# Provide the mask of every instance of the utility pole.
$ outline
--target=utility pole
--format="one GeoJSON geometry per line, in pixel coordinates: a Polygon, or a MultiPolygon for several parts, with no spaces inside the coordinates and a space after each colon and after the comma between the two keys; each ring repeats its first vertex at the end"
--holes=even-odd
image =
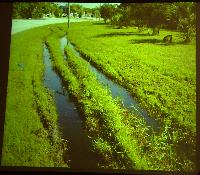
{"type": "Polygon", "coordinates": [[[100,22],[101,15],[100,11],[101,7],[101,3],[100,2],[99,14],[99,20],[100,22]]]}
{"type": "Polygon", "coordinates": [[[69,29],[70,17],[70,3],[68,1],[68,27],[69,29]]]}

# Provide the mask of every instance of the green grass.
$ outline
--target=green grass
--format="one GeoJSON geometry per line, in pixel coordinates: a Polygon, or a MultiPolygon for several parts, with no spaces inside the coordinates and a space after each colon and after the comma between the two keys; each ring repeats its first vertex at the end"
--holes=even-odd
{"type": "MultiPolygon", "coordinates": [[[[89,125],[85,126],[96,132],[91,135],[96,137],[98,141],[104,135],[106,135],[107,139],[110,137],[115,139],[118,144],[124,149],[125,149],[124,154],[127,154],[128,157],[132,162],[131,168],[135,164],[134,166],[139,169],[149,169],[148,161],[146,161],[145,157],[141,158],[140,153],[140,148],[137,142],[127,126],[122,123],[121,121],[123,117],[123,112],[116,103],[117,102],[112,101],[112,97],[108,94],[107,90],[102,88],[100,84],[97,81],[94,75],[90,73],[89,69],[87,67],[87,63],[83,60],[78,59],[67,49],[68,59],[68,67],[64,61],[61,52],[56,51],[59,46],[59,40],[56,41],[55,36],[53,36],[48,38],[47,42],[53,59],[54,59],[54,65],[60,74],[63,79],[69,84],[68,88],[70,93],[77,98],[78,102],[82,108],[83,113],[87,117],[86,122],[89,125]],[[94,119],[101,128],[97,129],[98,125],[94,127],[94,122],[92,127],[91,121],[88,120],[94,119]],[[130,140],[132,144],[130,146],[130,140]],[[102,122],[102,124],[99,123],[102,122]]],[[[103,144],[99,148],[105,153],[107,149],[101,149],[103,144]]],[[[99,142],[95,142],[96,149],[99,142]]],[[[121,162],[121,164],[125,164],[128,162],[121,162]]],[[[118,168],[122,168],[120,165],[118,165],[118,168]]],[[[138,131],[142,129],[138,127],[138,131]]],[[[117,152],[113,148],[112,151],[117,152]]],[[[109,153],[105,154],[108,156],[109,153]]],[[[111,168],[116,168],[115,166],[111,168]]],[[[110,164],[113,162],[109,162],[110,164]]],[[[134,119],[137,120],[137,118],[134,119]]]]}
{"type": "Polygon", "coordinates": [[[147,129],[143,121],[135,116],[132,115],[125,110],[121,108],[117,100],[113,100],[109,92],[106,88],[101,85],[96,79],[95,75],[89,70],[87,62],[82,59],[76,57],[72,51],[68,47],[65,49],[67,56],[67,62],[64,61],[61,51],[57,50],[60,48],[59,41],[60,35],[55,34],[48,37],[47,42],[53,61],[54,67],[58,72],[62,79],[64,80],[69,91],[75,98],[85,117],[85,126],[89,131],[91,140],[93,144],[93,149],[99,153],[104,160],[104,163],[100,164],[100,167],[123,169],[130,168],[148,170],[192,170],[194,165],[190,160],[183,160],[181,156],[176,154],[174,145],[169,144],[167,139],[169,132],[166,125],[159,136],[154,135],[148,136],[147,129]]]}
{"type": "MultiPolygon", "coordinates": [[[[119,99],[113,99],[109,90],[98,82],[95,76],[88,67],[89,63],[83,59],[76,57],[70,48],[66,47],[67,62],[64,60],[60,48],[59,38],[66,34],[66,24],[58,24],[30,30],[17,34],[12,37],[6,116],[3,148],[2,165],[25,166],[68,166],[63,159],[63,154],[67,150],[66,145],[61,141],[57,122],[58,118],[52,94],[41,84],[44,70],[42,55],[43,44],[45,40],[49,48],[54,68],[62,79],[80,111],[85,116],[84,121],[85,127],[88,131],[93,148],[102,158],[99,163],[99,167],[117,169],[158,170],[179,170],[190,171],[196,169],[193,160],[189,160],[186,155],[177,151],[178,146],[182,143],[190,143],[195,148],[195,124],[196,96],[195,43],[183,45],[178,33],[169,31],[161,30],[160,36],[149,36],[144,33],[139,33],[135,28],[115,29],[108,25],[96,25],[89,22],[72,23],[67,35],[85,57],[89,61],[105,74],[126,88],[152,116],[158,119],[163,125],[160,133],[150,135],[144,121],[130,113],[121,106],[119,99]],[[161,41],[164,36],[172,32],[174,44],[165,46],[161,41]],[[18,64],[24,64],[24,69],[20,68],[18,64]],[[167,142],[171,136],[171,143],[167,142]]],[[[189,153],[194,155],[194,151],[189,153]]]]}
{"type": "MultiPolygon", "coordinates": [[[[2,157],[2,161],[1,165],[6,166],[22,166],[45,167],[56,167],[60,166],[69,167],[63,158],[64,154],[67,149],[67,146],[61,139],[57,123],[58,118],[53,95],[43,85],[42,81],[44,68],[43,61],[43,44],[46,36],[51,33],[51,29],[46,26],[29,30],[13,35],[12,34],[11,49],[11,53],[9,65],[8,87],[7,92],[7,100],[5,118],[5,124],[2,157]]],[[[53,29],[58,27],[52,26],[53,29]]]]}
{"type": "Polygon", "coordinates": [[[149,36],[147,32],[139,33],[137,29],[132,27],[125,29],[115,29],[111,26],[107,25],[102,25],[89,22],[78,24],[72,24],[68,34],[70,40],[85,57],[89,61],[108,76],[129,90],[133,97],[136,98],[143,108],[145,108],[152,117],[156,118],[165,125],[168,121],[172,122],[168,126],[172,132],[178,132],[179,142],[188,142],[195,145],[196,127],[196,48],[195,39],[188,45],[182,44],[183,39],[179,36],[182,36],[177,32],[161,30],[159,36],[149,36]],[[165,45],[162,41],[163,37],[169,34],[173,34],[173,43],[165,45]]]}

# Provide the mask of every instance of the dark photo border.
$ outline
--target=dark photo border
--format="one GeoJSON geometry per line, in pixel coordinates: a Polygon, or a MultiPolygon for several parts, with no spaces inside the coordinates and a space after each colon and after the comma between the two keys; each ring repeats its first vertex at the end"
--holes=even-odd
{"type": "MultiPolygon", "coordinates": [[[[9,66],[10,48],[11,38],[12,16],[12,1],[8,0],[0,4],[0,98],[1,96],[0,104],[0,161],[1,163],[2,149],[3,142],[4,124],[5,120],[6,102],[7,88],[8,74],[9,66]]],[[[84,172],[68,170],[65,168],[49,168],[15,167],[9,167],[0,166],[0,174],[5,173],[5,174],[16,173],[20,173],[18,174],[25,173],[38,173],[46,174],[44,173],[52,174],[50,173],[69,174],[80,174],[78,173],[85,174],[184,174],[181,172],[176,172],[154,171],[140,171],[118,170],[102,170],[90,172],[84,172]]],[[[197,171],[192,173],[186,173],[189,174],[196,174],[200,173],[200,114],[200,3],[197,3],[196,9],[197,13],[196,24],[196,78],[197,76],[196,85],[196,114],[197,134],[196,132],[197,138],[197,159],[196,163],[197,171]]],[[[133,0],[129,1],[131,0],[125,2],[144,2],[146,1],[133,0]]],[[[70,2],[79,2],[83,3],[83,1],[78,0],[79,1],[74,0],[70,0],[70,2]]],[[[114,2],[106,0],[101,3],[110,2],[114,2]]],[[[152,2],[167,2],[165,1],[150,1],[152,2]]],[[[54,1],[57,2],[69,2],[68,1],[61,1],[54,1]]],[[[84,1],[85,2],[95,2],[93,1],[84,1]]],[[[114,1],[117,2],[123,2],[125,1],[114,1]]],[[[26,0],[28,2],[34,2],[30,1],[26,0]]],[[[38,3],[39,1],[33,1],[38,3]]],[[[26,2],[22,0],[21,2],[26,2]]],[[[173,0],[169,2],[174,2],[173,0]]]]}

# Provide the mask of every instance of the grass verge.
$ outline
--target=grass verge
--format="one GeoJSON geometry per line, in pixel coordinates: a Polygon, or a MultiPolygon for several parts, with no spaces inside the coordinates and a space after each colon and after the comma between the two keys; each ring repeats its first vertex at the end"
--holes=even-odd
{"type": "Polygon", "coordinates": [[[87,22],[79,24],[73,24],[68,35],[69,38],[86,57],[86,59],[90,61],[102,71],[130,90],[134,97],[135,95],[143,106],[154,116],[161,119],[167,116],[177,118],[180,124],[190,126],[191,130],[195,131],[195,100],[196,70],[195,61],[196,47],[195,42],[188,45],[181,44],[180,34],[176,32],[161,30],[160,36],[156,36],[153,38],[145,33],[139,33],[136,28],[120,29],[112,29],[111,27],[103,25],[97,25],[87,22]],[[173,44],[166,45],[162,43],[162,38],[168,33],[172,33],[173,37],[173,44]]]}
{"type": "Polygon", "coordinates": [[[17,166],[50,167],[56,167],[61,166],[68,167],[67,163],[64,160],[64,154],[67,149],[67,145],[61,139],[61,137],[57,123],[58,117],[54,102],[54,96],[43,86],[42,81],[44,68],[43,61],[43,45],[45,38],[51,33],[53,28],[59,27],[62,25],[52,25],[51,27],[45,26],[29,30],[12,35],[9,70],[6,111],[5,118],[4,137],[2,153],[2,161],[1,165],[6,166],[17,166]]]}
{"type": "Polygon", "coordinates": [[[94,23],[87,22],[79,24],[72,24],[68,36],[70,40],[82,54],[84,58],[109,77],[127,89],[132,95],[151,116],[158,119],[163,125],[163,133],[167,126],[169,129],[170,137],[174,139],[173,142],[177,144],[184,143],[189,143],[193,145],[193,149],[195,149],[196,141],[196,67],[195,63],[196,55],[196,46],[195,41],[188,45],[181,43],[182,40],[178,32],[161,30],[159,36],[149,36],[147,32],[139,32],[136,28],[116,29],[108,25],[97,25],[94,23]],[[164,44],[162,41],[163,37],[169,34],[173,34],[173,44],[164,44]]]}
{"type": "Polygon", "coordinates": [[[109,92],[100,85],[93,74],[89,71],[87,62],[75,56],[69,48],[66,48],[67,62],[64,61],[62,53],[58,48],[60,48],[59,37],[62,36],[55,34],[47,38],[47,44],[50,50],[51,56],[53,61],[54,67],[65,82],[70,94],[75,98],[85,117],[85,127],[89,130],[92,143],[93,143],[94,149],[98,151],[104,159],[104,165],[100,165],[109,168],[131,168],[147,170],[189,170],[193,169],[193,162],[186,160],[182,160],[182,157],[177,156],[176,152],[174,149],[173,145],[169,144],[167,138],[169,133],[166,126],[160,136],[147,136],[147,129],[143,121],[130,114],[125,110],[121,108],[117,100],[113,100],[109,92]]]}

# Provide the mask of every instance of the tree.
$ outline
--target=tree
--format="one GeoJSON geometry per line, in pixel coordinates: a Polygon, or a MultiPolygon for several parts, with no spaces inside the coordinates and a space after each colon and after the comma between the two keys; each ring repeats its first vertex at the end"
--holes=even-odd
{"type": "Polygon", "coordinates": [[[35,3],[14,3],[13,6],[13,18],[25,18],[29,19],[27,18],[32,18],[32,10],[33,10],[35,5],[33,4],[35,3]]]}
{"type": "Polygon", "coordinates": [[[83,7],[81,5],[77,4],[71,4],[70,6],[70,10],[74,15],[77,14],[80,18],[82,16],[83,12],[83,7]]]}
{"type": "Polygon", "coordinates": [[[21,10],[22,11],[23,5],[25,5],[25,3],[15,3],[17,2],[13,3],[13,18],[15,19],[22,18],[21,10]]]}
{"type": "Polygon", "coordinates": [[[41,18],[43,15],[44,14],[48,13],[50,10],[50,3],[46,2],[40,2],[38,3],[14,3],[13,6],[13,18],[41,18]]]}
{"type": "Polygon", "coordinates": [[[110,4],[106,3],[108,4],[103,4],[100,8],[100,12],[101,16],[104,20],[105,24],[108,20],[111,20],[113,16],[115,6],[114,6],[111,4],[110,4]]]}
{"type": "Polygon", "coordinates": [[[39,3],[34,3],[35,5],[32,11],[32,18],[42,18],[44,14],[47,14],[50,10],[50,3],[46,2],[41,2],[39,3]]]}
{"type": "Polygon", "coordinates": [[[61,8],[56,4],[52,4],[51,7],[51,11],[53,15],[54,13],[55,17],[61,17],[63,12],[62,9],[63,8],[61,8]]]}
{"type": "Polygon", "coordinates": [[[93,17],[96,17],[96,19],[101,17],[100,10],[100,8],[98,7],[96,7],[90,10],[92,10],[93,17]]]}
{"type": "Polygon", "coordinates": [[[119,5],[115,5],[112,11],[112,15],[111,22],[113,25],[117,25],[121,28],[123,26],[128,26],[130,23],[129,17],[128,14],[129,14],[128,11],[128,6],[123,5],[126,3],[122,3],[122,4],[118,6],[119,5]]]}
{"type": "Polygon", "coordinates": [[[156,35],[159,34],[159,31],[163,24],[165,24],[166,20],[165,13],[166,7],[164,3],[131,3],[130,6],[129,18],[132,19],[134,19],[135,25],[139,28],[143,27],[145,25],[148,27],[153,29],[153,31],[152,35],[156,35]]]}
{"type": "Polygon", "coordinates": [[[173,30],[177,30],[179,18],[177,12],[177,4],[175,3],[167,3],[166,6],[165,17],[166,15],[166,23],[165,27],[168,29],[173,30]]]}
{"type": "Polygon", "coordinates": [[[191,41],[191,37],[192,33],[195,33],[195,23],[196,17],[195,19],[196,14],[195,10],[195,6],[193,2],[178,2],[176,3],[172,3],[168,4],[166,12],[166,16],[167,18],[168,24],[167,28],[172,29],[177,29],[182,33],[184,40],[184,42],[188,43],[191,41]]]}
{"type": "Polygon", "coordinates": [[[83,10],[85,13],[85,15],[90,14],[92,14],[92,9],[88,8],[83,8],[83,10]]]}

